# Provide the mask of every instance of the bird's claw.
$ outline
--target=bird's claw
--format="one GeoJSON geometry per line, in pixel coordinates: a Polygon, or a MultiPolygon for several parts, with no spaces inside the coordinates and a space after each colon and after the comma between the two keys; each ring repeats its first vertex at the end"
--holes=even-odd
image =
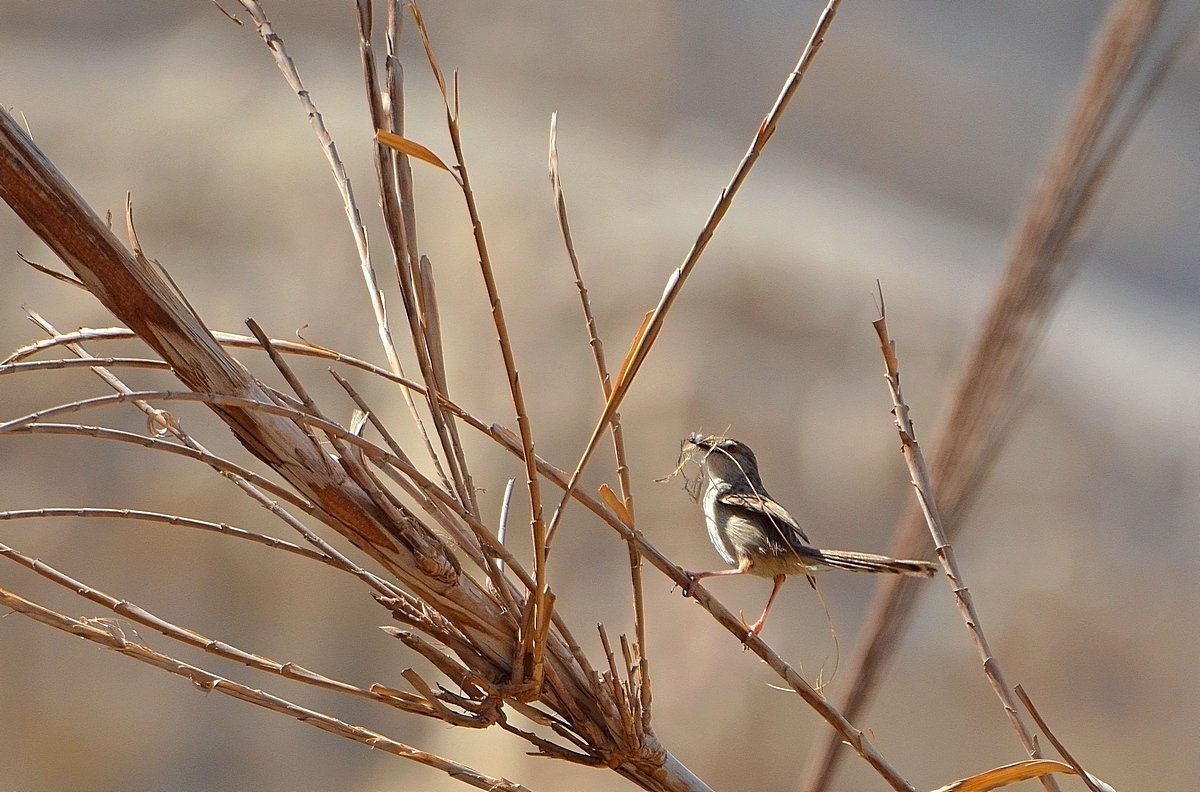
{"type": "Polygon", "coordinates": [[[688,581],[685,585],[681,586],[682,595],[686,598],[692,596],[695,586],[699,579],[695,574],[695,573],[684,571],[684,574],[688,581]]]}
{"type": "Polygon", "coordinates": [[[748,650],[747,642],[759,636],[765,624],[761,618],[753,624],[747,624],[743,612],[739,611],[739,620],[742,626],[746,631],[742,637],[743,650],[748,650]]]}

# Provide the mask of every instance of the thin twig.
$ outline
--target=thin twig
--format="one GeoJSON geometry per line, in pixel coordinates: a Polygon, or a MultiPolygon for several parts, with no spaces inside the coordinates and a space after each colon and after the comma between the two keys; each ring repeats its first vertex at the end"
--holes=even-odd
{"type": "Polygon", "coordinates": [[[82,507],[43,507],[34,509],[19,509],[0,511],[0,520],[13,520],[68,517],[129,520],[164,524],[177,527],[195,528],[261,544],[271,549],[280,550],[341,569],[340,563],[326,554],[300,546],[279,538],[247,530],[222,522],[220,523],[173,514],[126,508],[82,507]]]}
{"type": "Polygon", "coordinates": [[[618,409],[662,328],[667,314],[731,205],[733,200],[774,133],[785,109],[791,101],[821,46],[840,5],[840,0],[829,0],[795,68],[789,75],[774,104],[758,127],[748,150],[735,170],[733,176],[721,193],[710,215],[680,266],[670,274],[659,302],[636,335],[599,419],[571,476],[558,506],[551,519],[547,542],[551,544],[564,511],[599,441],[600,436],[618,409]]]}
{"type": "MultiPolygon", "coordinates": [[[[53,423],[26,416],[25,419],[18,419],[0,424],[0,434],[51,434],[87,436],[100,439],[128,443],[175,454],[200,461],[219,471],[229,471],[244,478],[266,492],[289,503],[307,513],[316,514],[319,509],[314,504],[291,491],[259,475],[228,460],[169,441],[136,433],[97,426],[53,423]]],[[[84,408],[91,406],[82,401],[30,414],[49,417],[59,413],[73,412],[77,406],[84,408]]],[[[165,391],[143,393],[158,398],[168,399],[173,393],[165,391]]],[[[105,396],[100,404],[128,401],[121,397],[105,396]]]]}
{"type": "Polygon", "coordinates": [[[87,290],[87,287],[80,281],[72,277],[35,262],[24,256],[20,251],[16,251],[17,257],[26,264],[37,271],[54,279],[80,289],[87,290]]]}
{"type": "Polygon", "coordinates": [[[303,83],[293,60],[288,54],[282,38],[275,31],[261,4],[255,0],[238,0],[254,21],[258,33],[270,51],[281,73],[299,99],[316,135],[334,176],[353,238],[381,342],[393,372],[403,376],[403,370],[387,319],[382,293],[371,259],[367,236],[351,183],[332,137],[325,125],[324,120],[303,83]]]}
{"type": "MultiPolygon", "coordinates": [[[[934,500],[934,490],[922,451],[916,439],[910,412],[901,392],[899,365],[895,350],[895,343],[889,336],[882,290],[880,290],[880,317],[872,323],[878,335],[885,364],[886,377],[893,404],[893,413],[901,443],[901,450],[910,472],[911,481],[934,543],[936,552],[946,574],[971,640],[979,655],[984,672],[997,696],[1000,700],[1014,730],[1031,759],[1038,759],[1042,756],[1034,738],[1021,718],[999,663],[988,644],[972,595],[965,582],[952,548],[945,535],[937,506],[934,500]]],[[[1049,790],[1057,790],[1057,785],[1050,776],[1042,776],[1042,783],[1049,790]]]]}
{"type": "Polygon", "coordinates": [[[424,704],[421,698],[399,692],[386,696],[312,671],[291,662],[283,663],[243,650],[224,642],[211,639],[191,629],[180,627],[127,600],[114,597],[69,576],[40,559],[33,559],[6,545],[0,543],[0,556],[9,559],[83,598],[109,609],[116,615],[152,628],[167,637],[230,661],[316,687],[362,698],[382,701],[414,714],[443,719],[434,708],[424,704]]]}
{"type": "Polygon", "coordinates": [[[528,792],[527,787],[499,778],[489,777],[466,765],[414,748],[362,727],[349,724],[318,711],[303,707],[287,700],[238,683],[154,650],[143,644],[127,640],[118,628],[103,621],[74,619],[25,599],[0,587],[0,605],[47,625],[116,651],[126,656],[188,679],[197,689],[207,692],[214,691],[292,717],[305,724],[424,765],[440,770],[455,779],[490,792],[507,789],[513,792],[528,792]]]}
{"type": "Polygon", "coordinates": [[[1097,779],[1085,770],[1060,741],[1049,727],[1022,686],[1018,684],[1015,688],[1015,693],[1043,733],[1059,753],[1079,776],[1091,792],[1112,792],[1111,788],[1106,789],[1097,784],[1097,779]]]}
{"type": "Polygon", "coordinates": [[[482,222],[465,162],[459,119],[457,90],[452,97],[447,91],[444,78],[434,55],[427,28],[416,4],[410,1],[408,6],[420,35],[429,65],[439,86],[446,114],[446,122],[455,156],[454,172],[461,189],[470,220],[481,272],[488,298],[519,431],[529,497],[534,551],[534,576],[536,583],[532,601],[534,625],[533,632],[523,635],[519,650],[529,655],[529,680],[535,690],[541,687],[545,646],[539,642],[528,643],[525,635],[546,635],[553,616],[549,608],[550,593],[546,577],[548,530],[543,517],[543,507],[535,457],[532,430],[482,222]]]}
{"type": "MultiPolygon", "coordinates": [[[[938,484],[937,501],[951,539],[965,526],[965,518],[1012,428],[1017,393],[1056,304],[1080,260],[1071,255],[1095,193],[1139,112],[1136,101],[1123,122],[1113,120],[1130,83],[1134,65],[1149,43],[1163,4],[1162,0],[1113,0],[1104,22],[1094,37],[1089,63],[1082,76],[1068,123],[1015,227],[1009,257],[986,318],[974,339],[968,361],[959,372],[951,407],[936,430],[931,469],[938,484]],[[1115,128],[1106,148],[1100,143],[1115,128]]],[[[918,589],[907,579],[895,578],[879,582],[862,636],[845,672],[844,711],[853,719],[864,711],[913,614],[918,589]]],[[[830,732],[814,746],[800,788],[806,792],[826,790],[838,759],[840,736],[830,732]]],[[[903,518],[890,554],[897,557],[919,557],[930,552],[929,536],[921,510],[914,506],[903,518]]],[[[1147,99],[1162,83],[1153,79],[1144,92],[1147,99]]]]}
{"type": "Polygon", "coordinates": [[[32,372],[36,371],[102,367],[107,368],[119,367],[170,370],[170,366],[160,360],[145,358],[109,356],[111,357],[96,357],[84,359],[76,358],[69,359],[63,358],[0,364],[0,375],[32,372]]]}
{"type": "MultiPolygon", "coordinates": [[[[498,520],[496,534],[499,544],[504,545],[507,537],[508,521],[512,496],[515,480],[510,477],[507,481],[503,495],[498,520]]],[[[504,562],[500,559],[496,559],[496,565],[498,573],[503,574],[504,566],[504,562]]]]}
{"type": "MultiPolygon", "coordinates": [[[[605,401],[610,397],[612,388],[602,342],[597,329],[587,289],[573,242],[561,180],[557,144],[557,111],[551,117],[548,166],[555,208],[563,241],[574,275],[586,327],[605,401]]],[[[628,546],[634,614],[635,631],[639,648],[640,696],[641,725],[644,730],[650,730],[652,698],[646,638],[646,624],[640,554],[635,543],[629,541],[628,546]]],[[[619,412],[614,412],[610,422],[623,509],[632,530],[638,531],[634,518],[634,501],[619,412]]]]}
{"type": "MultiPolygon", "coordinates": [[[[445,415],[438,400],[431,393],[448,395],[434,298],[421,279],[411,188],[405,192],[401,175],[409,172],[408,158],[377,141],[375,145],[375,168],[385,226],[393,252],[395,271],[419,369],[430,393],[427,397],[428,407],[454,482],[454,489],[465,506],[479,517],[478,505],[456,427],[445,415]]],[[[368,104],[373,128],[388,130],[400,135],[403,131],[403,104],[402,83],[392,37],[394,20],[389,18],[388,55],[389,97],[379,89],[372,38],[373,4],[368,0],[359,0],[357,7],[360,52],[368,104]]],[[[431,440],[413,407],[413,415],[432,455],[431,440]]]]}

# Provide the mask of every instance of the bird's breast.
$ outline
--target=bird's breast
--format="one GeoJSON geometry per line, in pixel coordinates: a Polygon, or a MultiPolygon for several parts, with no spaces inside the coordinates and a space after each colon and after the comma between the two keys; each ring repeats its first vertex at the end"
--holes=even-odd
{"type": "Polygon", "coordinates": [[[739,561],[737,549],[731,540],[728,522],[730,518],[729,511],[718,502],[719,492],[717,487],[709,486],[704,493],[703,506],[708,534],[711,543],[725,561],[731,565],[738,565],[739,561]]]}

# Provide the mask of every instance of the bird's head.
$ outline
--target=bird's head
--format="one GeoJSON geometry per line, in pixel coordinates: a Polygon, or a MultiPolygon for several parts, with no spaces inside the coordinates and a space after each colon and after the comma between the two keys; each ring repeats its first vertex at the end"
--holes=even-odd
{"type": "Polygon", "coordinates": [[[736,483],[742,480],[756,485],[760,483],[756,457],[748,445],[732,438],[717,436],[705,436],[698,433],[691,436],[687,441],[690,446],[700,450],[702,457],[698,460],[704,468],[709,477],[715,480],[736,483]]]}

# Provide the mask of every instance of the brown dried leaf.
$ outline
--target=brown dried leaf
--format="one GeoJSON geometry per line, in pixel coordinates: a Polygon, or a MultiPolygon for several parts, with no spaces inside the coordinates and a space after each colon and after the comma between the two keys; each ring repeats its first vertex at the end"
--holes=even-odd
{"type": "Polygon", "coordinates": [[[646,332],[654,311],[648,311],[645,315],[643,321],[634,337],[615,379],[610,400],[620,393],[625,385],[626,377],[632,363],[634,355],[640,344],[646,332]]]}
{"type": "Polygon", "coordinates": [[[608,484],[601,484],[599,488],[599,494],[608,507],[612,510],[625,525],[632,526],[632,517],[625,505],[609,486],[608,484]]]}
{"type": "Polygon", "coordinates": [[[1027,760],[991,769],[979,774],[959,780],[938,789],[933,792],[985,792],[1042,776],[1056,773],[1077,774],[1071,767],[1061,762],[1050,760],[1027,760]]]}
{"type": "Polygon", "coordinates": [[[424,146],[416,142],[395,133],[381,129],[377,129],[376,136],[379,142],[404,154],[418,159],[447,171],[451,170],[440,157],[424,146]]]}

